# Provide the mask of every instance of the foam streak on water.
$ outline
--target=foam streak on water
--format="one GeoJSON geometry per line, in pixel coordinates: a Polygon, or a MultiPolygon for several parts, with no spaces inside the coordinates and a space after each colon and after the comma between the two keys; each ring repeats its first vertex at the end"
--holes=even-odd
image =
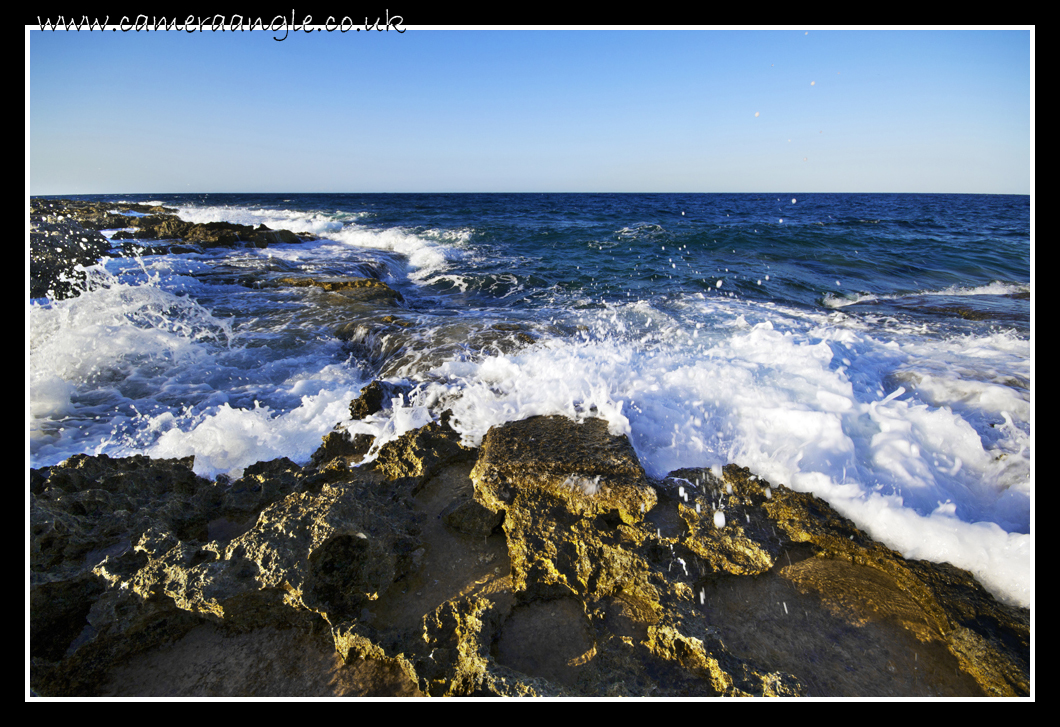
{"type": "Polygon", "coordinates": [[[649,475],[660,478],[673,469],[739,463],[767,479],[822,497],[872,535],[909,557],[951,562],[975,573],[996,595],[1026,606],[1031,600],[1031,370],[1029,228],[1024,198],[798,194],[798,206],[747,195],[323,195],[161,199],[192,221],[224,220],[315,233],[317,242],[110,261],[95,272],[88,292],[70,301],[36,301],[30,306],[31,462],[42,467],[81,451],[173,457],[194,454],[200,474],[237,473],[257,460],[286,456],[304,463],[333,425],[376,435],[378,445],[453,410],[453,424],[469,444],[477,444],[492,426],[538,414],[605,418],[614,434],[628,434],[649,475]],[[378,275],[406,297],[404,308],[373,311],[344,304],[316,289],[263,287],[270,274],[319,276],[378,275]],[[347,403],[380,374],[408,391],[385,412],[354,423],[347,403]],[[337,340],[334,330],[353,320],[367,333],[357,346],[337,340]]]}

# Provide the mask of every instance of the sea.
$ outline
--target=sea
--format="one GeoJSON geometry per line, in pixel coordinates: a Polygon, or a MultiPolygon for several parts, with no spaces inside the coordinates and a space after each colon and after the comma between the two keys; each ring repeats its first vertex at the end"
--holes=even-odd
{"type": "Polygon", "coordinates": [[[604,418],[613,434],[627,434],[649,476],[659,478],[681,467],[719,468],[732,461],[771,481],[821,497],[866,532],[907,557],[950,563],[970,571],[1000,600],[1029,608],[1033,592],[1031,197],[1015,195],[823,194],[788,192],[764,194],[170,194],[82,196],[83,200],[164,204],[188,222],[226,221],[314,234],[314,242],[108,258],[88,270],[82,294],[64,300],[32,299],[28,303],[29,465],[39,469],[79,453],[194,458],[197,474],[236,477],[250,464],[283,456],[304,464],[334,428],[375,435],[377,447],[452,410],[452,424],[467,444],[479,444],[490,427],[536,415],[604,418]],[[360,301],[321,288],[273,285],[281,277],[377,277],[403,296],[398,305],[360,301]],[[376,378],[390,384],[391,406],[365,420],[351,420],[349,402],[376,378]]]}

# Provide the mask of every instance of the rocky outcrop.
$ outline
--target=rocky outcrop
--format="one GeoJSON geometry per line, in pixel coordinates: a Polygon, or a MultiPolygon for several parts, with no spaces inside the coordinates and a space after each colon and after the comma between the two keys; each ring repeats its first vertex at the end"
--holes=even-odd
{"type": "Polygon", "coordinates": [[[84,277],[77,267],[94,265],[104,256],[198,252],[211,247],[253,246],[263,248],[271,244],[294,243],[316,239],[311,233],[296,233],[286,230],[273,230],[262,224],[256,227],[225,222],[193,223],[181,220],[167,207],[117,202],[101,203],[82,200],[33,198],[30,209],[30,260],[31,264],[30,297],[64,298],[77,294],[84,277]],[[112,240],[137,240],[138,243],[113,243],[98,231],[107,229],[115,230],[112,240]],[[162,244],[143,241],[176,241],[162,244]]]}
{"type": "Polygon", "coordinates": [[[34,198],[31,202],[30,229],[30,298],[38,298],[50,295],[54,298],[64,298],[76,293],[77,287],[85,278],[76,267],[93,265],[111,249],[111,243],[96,230],[84,227],[71,213],[64,203],[34,198]]]}
{"type": "Polygon", "coordinates": [[[174,215],[132,218],[131,223],[135,229],[131,231],[123,230],[115,233],[114,239],[123,240],[170,240],[174,239],[198,244],[205,248],[214,247],[232,247],[242,244],[262,248],[266,247],[270,244],[302,242],[306,238],[286,230],[273,230],[262,224],[257,227],[226,222],[192,223],[181,220],[174,215]]]}
{"type": "Polygon", "coordinates": [[[1029,695],[1029,612],[996,602],[968,573],[947,565],[907,560],[873,540],[820,499],[756,477],[741,467],[679,470],[661,481],[646,477],[627,438],[610,433],[602,420],[537,417],[492,428],[479,448],[467,448],[445,417],[375,449],[371,463],[353,467],[365,448],[334,432],[305,468],[283,459],[248,467],[238,480],[195,477],[190,461],[79,456],[31,474],[31,685],[40,695],[221,695],[792,696],[1029,695]]]}

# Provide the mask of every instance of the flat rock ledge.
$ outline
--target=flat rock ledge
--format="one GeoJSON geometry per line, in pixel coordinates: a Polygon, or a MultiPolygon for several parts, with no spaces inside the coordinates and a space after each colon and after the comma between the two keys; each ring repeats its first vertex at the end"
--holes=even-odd
{"type": "Polygon", "coordinates": [[[1001,604],[960,568],[907,559],[874,541],[823,501],[728,464],[718,478],[709,470],[685,468],[659,481],[647,478],[626,436],[613,436],[602,420],[537,417],[492,428],[478,449],[465,447],[446,413],[441,419],[378,448],[371,463],[355,466],[371,448],[336,429],[304,468],[285,458],[253,465],[238,479],[205,480],[192,472],[193,461],[79,455],[51,468],[30,471],[30,682],[35,694],[49,696],[1029,696],[1030,611],[1001,604]]]}

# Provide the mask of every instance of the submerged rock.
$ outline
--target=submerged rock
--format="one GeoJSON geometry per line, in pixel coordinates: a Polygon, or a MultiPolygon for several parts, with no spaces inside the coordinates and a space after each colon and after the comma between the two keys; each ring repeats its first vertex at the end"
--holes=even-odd
{"type": "Polygon", "coordinates": [[[307,467],[282,459],[247,467],[240,480],[211,482],[193,474],[189,461],[79,456],[31,475],[31,686],[39,695],[217,695],[712,696],[723,695],[902,696],[1029,695],[1029,611],[998,603],[967,573],[946,564],[907,560],[873,540],[819,499],[761,479],[741,467],[679,470],[658,481],[647,478],[626,436],[611,434],[603,420],[537,417],[492,428],[478,449],[467,448],[445,417],[378,448],[371,465],[353,467],[344,442],[327,441],[307,467]]]}
{"type": "Polygon", "coordinates": [[[395,306],[404,302],[404,297],[385,283],[374,278],[351,277],[347,278],[317,279],[313,278],[285,276],[277,278],[272,282],[276,285],[290,287],[315,287],[327,292],[339,295],[344,299],[352,302],[367,303],[389,306],[395,306]]]}

